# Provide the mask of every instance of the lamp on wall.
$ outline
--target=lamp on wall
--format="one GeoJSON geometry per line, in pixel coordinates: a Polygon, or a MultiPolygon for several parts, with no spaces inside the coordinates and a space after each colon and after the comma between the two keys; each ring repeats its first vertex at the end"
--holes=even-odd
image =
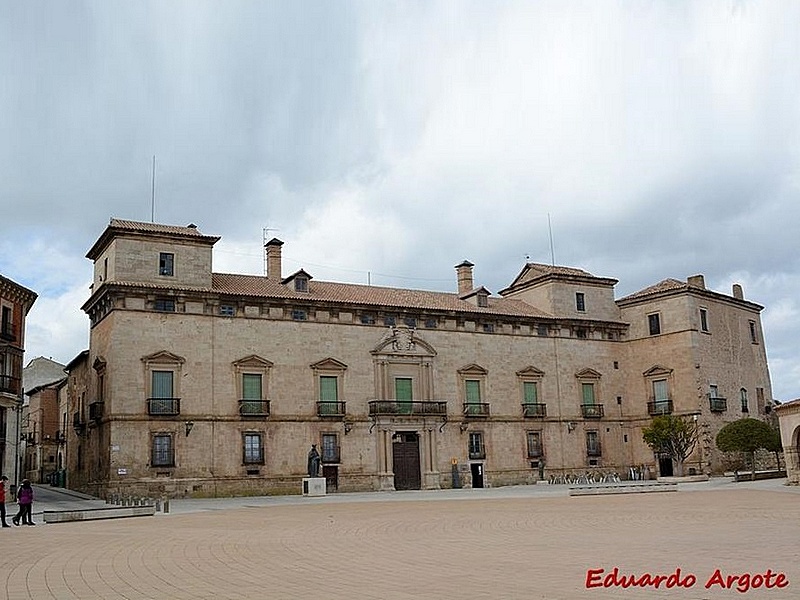
{"type": "Polygon", "coordinates": [[[465,421],[460,423],[460,432],[463,434],[469,427],[469,423],[465,421]]]}
{"type": "Polygon", "coordinates": [[[353,427],[353,423],[349,421],[344,421],[343,426],[344,424],[344,434],[346,435],[351,431],[353,427]]]}
{"type": "Polygon", "coordinates": [[[185,435],[188,437],[194,426],[194,422],[192,421],[186,421],[185,424],[185,435]]]}
{"type": "Polygon", "coordinates": [[[576,423],[574,422],[568,422],[567,424],[568,432],[572,432],[576,427],[576,423]]]}

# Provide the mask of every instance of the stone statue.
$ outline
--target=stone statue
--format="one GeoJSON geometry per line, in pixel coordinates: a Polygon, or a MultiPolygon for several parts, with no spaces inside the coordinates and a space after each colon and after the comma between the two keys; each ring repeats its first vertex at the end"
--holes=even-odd
{"type": "Polygon", "coordinates": [[[320,465],[320,455],[316,448],[316,444],[313,444],[308,454],[308,464],[307,462],[308,476],[314,478],[319,477],[320,465]]]}

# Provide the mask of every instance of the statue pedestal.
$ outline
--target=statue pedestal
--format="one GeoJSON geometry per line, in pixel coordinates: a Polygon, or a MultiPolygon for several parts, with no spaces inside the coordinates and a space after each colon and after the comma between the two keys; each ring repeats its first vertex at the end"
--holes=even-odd
{"type": "Polygon", "coordinates": [[[303,496],[326,496],[326,479],[323,477],[306,477],[302,479],[302,492],[303,496]]]}

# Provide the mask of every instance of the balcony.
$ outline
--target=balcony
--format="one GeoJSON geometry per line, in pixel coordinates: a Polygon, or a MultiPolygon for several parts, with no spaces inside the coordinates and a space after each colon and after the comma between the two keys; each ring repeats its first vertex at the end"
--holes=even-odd
{"type": "Polygon", "coordinates": [[[270,401],[266,400],[257,400],[241,399],[239,402],[239,415],[245,417],[266,417],[270,415],[270,401]]]}
{"type": "Polygon", "coordinates": [[[581,413],[584,418],[593,419],[598,418],[602,418],[604,414],[603,404],[581,404],[581,413]]]}
{"type": "Polygon", "coordinates": [[[673,403],[671,399],[662,399],[660,400],[652,400],[647,403],[648,410],[648,414],[652,416],[663,415],[667,415],[673,413],[673,403]]]}
{"type": "Polygon", "coordinates": [[[727,411],[727,402],[726,398],[720,397],[713,397],[709,396],[709,406],[711,412],[723,412],[727,411]]]}
{"type": "Polygon", "coordinates": [[[346,406],[346,402],[330,401],[319,401],[317,404],[317,414],[319,417],[336,418],[342,418],[345,416],[346,406]]]}
{"type": "Polygon", "coordinates": [[[323,447],[322,451],[321,462],[324,464],[337,464],[341,462],[340,457],[340,449],[339,445],[334,447],[323,447]]]}
{"type": "Polygon", "coordinates": [[[587,445],[587,457],[598,457],[602,456],[601,445],[598,441],[597,443],[587,445]]]}
{"type": "Polygon", "coordinates": [[[370,416],[446,416],[447,412],[447,403],[443,401],[421,401],[375,400],[368,403],[370,416]]]}
{"type": "Polygon", "coordinates": [[[172,416],[180,414],[180,398],[148,398],[147,401],[148,414],[151,415],[172,416]]]}
{"type": "Polygon", "coordinates": [[[546,404],[542,403],[522,403],[523,413],[524,418],[543,418],[547,416],[546,411],[546,404]]]}
{"type": "Polygon", "coordinates": [[[73,415],[73,427],[76,429],[80,429],[85,426],[85,422],[80,412],[75,412],[73,415]]]}
{"type": "Polygon", "coordinates": [[[20,385],[20,378],[9,375],[0,375],[0,393],[8,393],[17,396],[19,395],[20,385]]]}
{"type": "Polygon", "coordinates": [[[104,410],[104,403],[100,401],[96,401],[89,404],[89,420],[94,421],[100,421],[102,418],[104,410]]]}
{"type": "Polygon", "coordinates": [[[16,330],[13,324],[8,322],[2,324],[0,328],[0,340],[8,342],[13,342],[17,340],[16,330]]]}
{"type": "Polygon", "coordinates": [[[489,403],[463,403],[463,413],[466,418],[489,418],[489,403]]]}

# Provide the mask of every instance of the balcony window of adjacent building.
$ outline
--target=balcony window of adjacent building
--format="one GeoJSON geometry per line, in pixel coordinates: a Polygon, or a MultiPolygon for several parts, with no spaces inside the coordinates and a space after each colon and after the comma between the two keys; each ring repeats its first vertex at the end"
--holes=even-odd
{"type": "Polygon", "coordinates": [[[749,406],[748,393],[745,388],[740,388],[740,392],[741,412],[745,413],[749,413],[749,406]]]}
{"type": "Polygon", "coordinates": [[[540,431],[529,431],[527,434],[527,454],[528,458],[533,458],[537,459],[543,456],[542,435],[540,431]]]}
{"type": "Polygon", "coordinates": [[[173,435],[170,433],[158,433],[153,435],[152,440],[152,447],[151,466],[156,467],[174,467],[174,461],[173,435]]]}
{"type": "Polygon", "coordinates": [[[709,332],[708,317],[708,311],[703,308],[699,308],[700,322],[700,327],[701,331],[707,333],[709,332]]]}
{"type": "Polygon", "coordinates": [[[585,307],[585,294],[580,292],[575,293],[576,305],[576,310],[579,312],[585,312],[586,308],[585,307]]]}
{"type": "Polygon", "coordinates": [[[482,432],[471,432],[469,435],[469,443],[468,450],[470,459],[485,459],[485,449],[483,441],[483,436],[482,432]]]}
{"type": "Polygon", "coordinates": [[[262,433],[252,433],[248,432],[243,434],[243,462],[245,465],[258,464],[264,464],[264,450],[262,437],[262,433]]]}
{"type": "Polygon", "coordinates": [[[174,253],[166,253],[162,252],[159,256],[159,275],[166,276],[174,276],[174,253]]]}
{"type": "Polygon", "coordinates": [[[658,313],[655,313],[648,315],[648,323],[649,335],[657,335],[661,333],[660,314],[658,313]]]}

